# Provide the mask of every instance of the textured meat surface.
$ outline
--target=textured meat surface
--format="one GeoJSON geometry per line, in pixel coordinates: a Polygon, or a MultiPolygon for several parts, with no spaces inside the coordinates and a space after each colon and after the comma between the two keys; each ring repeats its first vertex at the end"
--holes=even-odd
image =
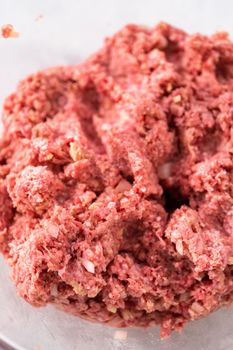
{"type": "Polygon", "coordinates": [[[42,306],[51,303],[78,316],[120,327],[160,325],[162,337],[179,329],[188,321],[206,315],[221,306],[232,302],[233,296],[233,45],[224,32],[208,37],[199,34],[191,35],[162,23],[151,29],[130,24],[105,42],[104,47],[81,65],[48,69],[32,75],[20,83],[16,91],[6,99],[3,112],[4,133],[0,145],[0,248],[11,266],[13,278],[19,294],[34,306],[42,306]]]}

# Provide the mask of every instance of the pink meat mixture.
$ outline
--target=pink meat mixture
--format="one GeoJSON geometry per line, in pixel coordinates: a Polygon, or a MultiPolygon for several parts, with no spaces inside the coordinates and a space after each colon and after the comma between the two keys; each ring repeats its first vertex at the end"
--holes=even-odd
{"type": "Polygon", "coordinates": [[[0,156],[0,248],[11,266],[13,278],[19,294],[34,306],[43,306],[50,303],[81,317],[121,327],[161,325],[161,336],[166,336],[173,330],[180,330],[186,321],[195,319],[233,301],[233,70],[233,44],[223,32],[209,37],[198,34],[192,35],[162,23],[151,29],[130,24],[105,42],[105,46],[81,65],[48,69],[32,75],[20,83],[16,91],[6,99],[3,113],[4,133],[1,141],[0,156]]]}

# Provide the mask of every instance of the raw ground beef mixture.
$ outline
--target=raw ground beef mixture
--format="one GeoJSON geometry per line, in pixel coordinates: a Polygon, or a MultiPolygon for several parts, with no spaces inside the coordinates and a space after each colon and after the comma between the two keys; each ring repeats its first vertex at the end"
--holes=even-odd
{"type": "Polygon", "coordinates": [[[182,328],[186,321],[195,319],[233,301],[233,60],[233,44],[223,32],[209,37],[198,34],[192,35],[162,23],[152,29],[130,24],[105,42],[105,46],[81,65],[48,69],[32,75],[20,83],[16,92],[6,99],[3,114],[4,131],[0,148],[0,248],[11,266],[18,293],[32,305],[41,306],[51,303],[78,316],[119,327],[160,325],[162,337],[182,328]]]}

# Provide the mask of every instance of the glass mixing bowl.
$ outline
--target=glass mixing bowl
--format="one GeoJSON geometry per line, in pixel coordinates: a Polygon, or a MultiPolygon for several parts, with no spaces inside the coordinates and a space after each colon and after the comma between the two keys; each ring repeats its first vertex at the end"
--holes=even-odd
{"type": "MultiPolygon", "coordinates": [[[[100,47],[104,37],[111,34],[129,22],[151,25],[163,20],[191,32],[213,33],[217,30],[226,30],[233,32],[232,12],[233,8],[233,2],[225,0],[172,0],[143,0],[58,0],[54,1],[42,0],[0,0],[0,26],[10,22],[20,34],[20,38],[7,40],[0,39],[0,101],[2,105],[3,98],[14,89],[18,81],[28,74],[48,66],[78,63],[92,52],[100,47]]],[[[169,339],[161,341],[159,337],[159,332],[157,328],[147,329],[135,329],[119,330],[88,322],[61,312],[50,306],[46,308],[35,309],[17,296],[15,289],[9,277],[10,273],[4,260],[0,257],[0,341],[6,349],[14,348],[28,350],[94,350],[98,349],[129,350],[176,350],[180,349],[191,350],[197,349],[202,350],[229,350],[233,348],[233,310],[224,309],[213,314],[206,318],[188,324],[181,334],[174,333],[169,339]]]]}

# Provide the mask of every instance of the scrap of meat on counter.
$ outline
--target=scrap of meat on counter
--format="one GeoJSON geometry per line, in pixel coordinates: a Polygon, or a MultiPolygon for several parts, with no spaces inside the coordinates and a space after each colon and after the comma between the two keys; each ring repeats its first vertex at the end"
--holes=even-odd
{"type": "Polygon", "coordinates": [[[18,89],[6,99],[3,114],[4,133],[0,148],[0,248],[11,266],[13,279],[19,294],[34,306],[42,306],[51,303],[66,311],[84,318],[120,327],[160,325],[162,337],[182,328],[186,322],[208,314],[233,300],[233,157],[233,44],[223,32],[209,37],[198,34],[191,35],[163,23],[151,29],[135,25],[128,25],[112,37],[107,39],[103,48],[80,65],[47,69],[30,76],[19,84],[18,89]]]}
{"type": "Polygon", "coordinates": [[[11,38],[15,38],[19,37],[19,33],[15,31],[13,25],[9,24],[8,24],[1,26],[1,36],[6,39],[11,38]]]}

